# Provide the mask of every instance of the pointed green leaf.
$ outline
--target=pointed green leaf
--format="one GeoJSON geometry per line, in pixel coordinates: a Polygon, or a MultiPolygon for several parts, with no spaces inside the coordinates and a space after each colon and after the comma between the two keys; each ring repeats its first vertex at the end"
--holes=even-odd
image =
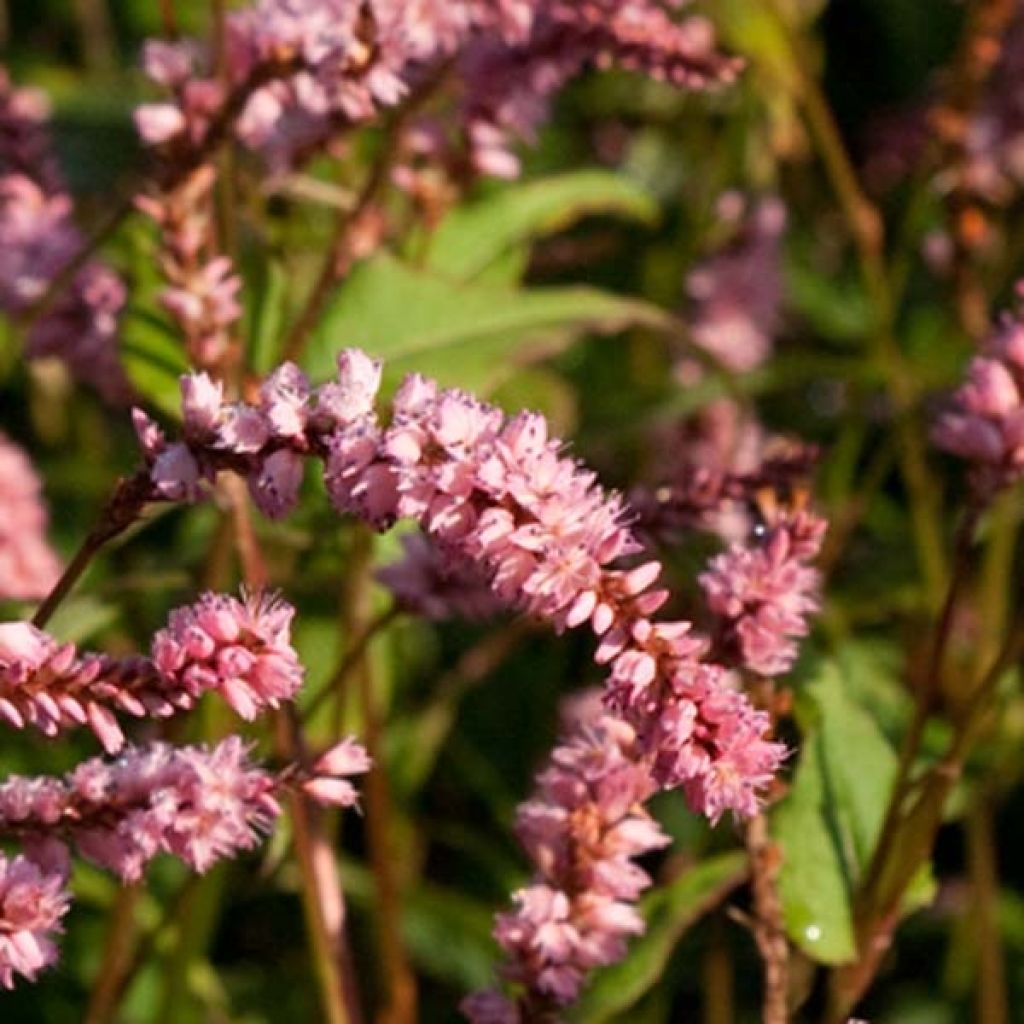
{"type": "MultiPolygon", "coordinates": [[[[851,691],[836,661],[822,661],[800,693],[799,714],[804,726],[803,752],[790,795],[772,813],[773,833],[784,853],[780,884],[787,930],[793,941],[815,960],[831,964],[846,962],[855,956],[852,905],[857,885],[869,865],[881,829],[897,771],[897,757],[874,717],[851,696],[851,691]]],[[[924,871],[907,895],[906,910],[919,905],[931,896],[930,876],[924,871]]]]}
{"type": "Polygon", "coordinates": [[[698,919],[745,879],[747,871],[745,854],[739,850],[718,855],[694,866],[669,884],[652,891],[642,902],[642,910],[647,923],[647,931],[632,944],[625,960],[598,973],[572,1012],[571,1019],[579,1024],[599,1024],[629,1010],[658,983],[680,938],[698,919]]]}
{"type": "Polygon", "coordinates": [[[606,214],[650,224],[657,218],[657,208],[648,193],[628,178],[607,171],[584,170],[507,187],[480,201],[454,209],[439,226],[431,239],[427,260],[430,269],[460,281],[471,280],[510,251],[531,239],[563,230],[590,214],[606,214]]]}
{"type": "Polygon", "coordinates": [[[556,352],[586,331],[613,333],[635,325],[668,332],[675,325],[670,315],[650,304],[583,287],[516,289],[479,284],[461,285],[400,263],[384,253],[357,267],[331,303],[308,348],[303,365],[316,380],[332,374],[337,350],[354,345],[386,360],[387,386],[392,386],[406,372],[417,371],[434,376],[446,385],[487,392],[505,380],[515,369],[556,352]]]}

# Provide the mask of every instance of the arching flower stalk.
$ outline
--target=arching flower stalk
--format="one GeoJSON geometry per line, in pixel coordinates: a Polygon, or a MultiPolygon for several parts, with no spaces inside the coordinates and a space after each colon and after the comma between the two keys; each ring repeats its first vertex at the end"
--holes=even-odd
{"type": "Polygon", "coordinates": [[[297,368],[286,364],[266,379],[258,405],[225,402],[221,388],[203,374],[183,378],[184,439],[171,443],[145,415],[136,412],[136,424],[150,471],[153,499],[194,501],[222,468],[243,474],[259,507],[272,516],[285,515],[297,501],[305,456],[323,459],[328,492],[336,508],[384,529],[400,517],[414,519],[453,559],[477,564],[496,597],[550,623],[557,631],[589,624],[601,639],[595,658],[610,669],[606,699],[610,709],[630,723],[660,787],[683,788],[692,807],[716,821],[727,809],[744,816],[756,811],[758,791],[769,782],[784,753],[782,746],[764,739],[768,718],[727,685],[722,668],[703,659],[707,644],[686,623],[652,619],[669,594],[655,585],[661,570],[655,561],[620,569],[621,560],[638,552],[621,499],[600,489],[594,474],[561,453],[561,442],[549,438],[543,417],[525,413],[508,419],[499,410],[458,391],[443,391],[423,377],[410,376],[395,397],[390,426],[382,428],[373,409],[381,367],[356,349],[340,354],[338,378],[315,391],[297,368]]]}

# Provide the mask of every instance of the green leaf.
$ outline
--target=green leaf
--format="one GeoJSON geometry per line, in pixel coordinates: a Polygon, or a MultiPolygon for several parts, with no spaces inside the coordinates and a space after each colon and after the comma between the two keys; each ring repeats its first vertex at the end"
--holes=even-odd
{"type": "Polygon", "coordinates": [[[471,280],[508,252],[537,237],[558,232],[589,215],[606,214],[649,224],[657,219],[657,207],[647,192],[629,178],[606,171],[586,170],[560,175],[505,188],[488,198],[454,209],[433,233],[427,255],[427,267],[461,281],[471,280]]]}
{"type": "Polygon", "coordinates": [[[851,907],[851,882],[845,871],[838,842],[830,827],[820,745],[815,741],[806,743],[790,794],[772,813],[772,830],[783,856],[779,887],[787,933],[796,944],[815,960],[828,964],[844,963],[856,956],[851,907]]]}
{"type": "MultiPolygon", "coordinates": [[[[849,687],[837,662],[822,661],[799,694],[798,715],[804,727],[803,753],[790,794],[772,814],[773,833],[782,848],[783,862],[779,881],[787,930],[792,940],[814,959],[827,964],[846,963],[856,955],[851,906],[856,887],[868,866],[880,832],[897,772],[897,756],[872,715],[851,697],[849,687]]],[[[908,892],[905,910],[930,899],[931,881],[924,872],[908,892]]]]}
{"type": "Polygon", "coordinates": [[[355,345],[386,361],[385,389],[392,387],[406,372],[417,371],[436,377],[444,384],[486,393],[505,381],[517,368],[560,351],[583,332],[613,333],[635,325],[668,332],[675,326],[671,317],[653,305],[585,287],[513,289],[488,285],[461,285],[400,263],[393,257],[383,253],[357,267],[326,312],[311,341],[303,365],[316,380],[332,374],[337,350],[355,345]]]}
{"type": "Polygon", "coordinates": [[[139,393],[162,412],[176,419],[180,417],[180,376],[190,369],[181,344],[165,322],[152,314],[131,307],[122,319],[121,358],[130,380],[139,393]]]}
{"type": "Polygon", "coordinates": [[[646,933],[633,943],[625,960],[598,973],[572,1012],[571,1019],[582,1024],[599,1024],[629,1010],[662,979],[667,964],[682,935],[705,913],[745,879],[747,870],[745,853],[732,850],[699,863],[666,886],[656,889],[642,901],[642,911],[647,923],[646,933]]]}
{"type": "Polygon", "coordinates": [[[118,620],[119,612],[115,606],[88,595],[67,598],[55,612],[48,626],[48,632],[66,642],[83,643],[110,626],[118,620]]]}
{"type": "Polygon", "coordinates": [[[245,290],[246,302],[247,336],[249,340],[249,358],[251,366],[256,372],[266,374],[273,369],[277,355],[277,347],[285,317],[288,281],[286,271],[279,262],[268,259],[258,263],[249,276],[251,286],[245,290]]]}

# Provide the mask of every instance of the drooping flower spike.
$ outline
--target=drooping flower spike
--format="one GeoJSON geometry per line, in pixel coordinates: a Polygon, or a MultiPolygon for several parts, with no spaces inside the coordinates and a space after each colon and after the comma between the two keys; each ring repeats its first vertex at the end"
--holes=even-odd
{"type": "Polygon", "coordinates": [[[592,472],[564,455],[542,416],[526,413],[513,417],[460,391],[445,391],[424,377],[410,376],[395,396],[390,424],[383,428],[373,408],[382,368],[362,352],[348,349],[339,355],[337,379],[315,390],[296,368],[285,364],[267,379],[257,405],[225,402],[221,388],[203,374],[183,378],[183,438],[173,443],[139,411],[135,422],[149,467],[154,500],[195,500],[222,469],[243,474],[259,507],[272,516],[285,515],[296,503],[305,457],[323,460],[328,493],[337,509],[385,529],[398,518],[412,518],[457,563],[473,563],[499,600],[549,622],[558,630],[590,625],[600,639],[596,659],[610,668],[607,705],[629,722],[660,786],[683,789],[693,807],[715,821],[727,810],[744,816],[756,812],[758,795],[782,760],[783,746],[765,739],[769,719],[729,686],[724,668],[705,660],[707,645],[687,623],[653,619],[669,595],[656,585],[661,567],[653,561],[629,567],[621,563],[638,552],[621,497],[603,491],[592,472]]]}

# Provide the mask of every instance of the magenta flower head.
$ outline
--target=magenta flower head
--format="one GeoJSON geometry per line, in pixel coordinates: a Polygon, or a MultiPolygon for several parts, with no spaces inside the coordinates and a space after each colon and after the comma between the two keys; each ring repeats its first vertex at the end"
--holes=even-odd
{"type": "Polygon", "coordinates": [[[290,641],[290,626],[295,610],[274,595],[245,595],[241,601],[229,596],[207,593],[194,604],[172,612],[167,627],[154,637],[152,648],[153,664],[161,675],[177,684],[182,692],[193,698],[208,690],[217,690],[241,717],[250,720],[266,707],[275,708],[294,697],[303,680],[303,668],[290,641]]]}
{"type": "MultiPolygon", "coordinates": [[[[652,880],[634,859],[667,845],[669,840],[642,805],[658,789],[629,725],[602,712],[599,702],[576,703],[585,717],[574,724],[569,739],[554,750],[549,763],[538,777],[536,794],[519,809],[516,831],[537,872],[528,886],[513,894],[514,908],[498,916],[494,934],[507,959],[502,974],[526,991],[519,1005],[527,1007],[526,1019],[539,1019],[576,1000],[590,972],[624,957],[628,938],[643,933],[645,925],[634,904],[652,880]]],[[[496,992],[473,995],[462,1004],[463,1013],[476,1024],[519,1020],[519,1007],[496,992]]]]}
{"type": "Polygon", "coordinates": [[[776,676],[790,670],[797,656],[796,639],[808,635],[808,618],[819,609],[819,574],[809,563],[818,554],[825,532],[825,521],[804,510],[789,516],[784,515],[755,531],[753,543],[732,545],[728,551],[714,558],[700,580],[709,608],[718,618],[715,637],[723,647],[722,658],[761,676],[776,676]]]}
{"type": "Polygon", "coordinates": [[[62,931],[61,920],[69,908],[70,897],[65,887],[66,879],[63,873],[46,871],[36,862],[20,855],[10,859],[0,852],[0,987],[13,989],[16,974],[33,982],[40,971],[56,963],[59,954],[52,937],[62,931]]]}

